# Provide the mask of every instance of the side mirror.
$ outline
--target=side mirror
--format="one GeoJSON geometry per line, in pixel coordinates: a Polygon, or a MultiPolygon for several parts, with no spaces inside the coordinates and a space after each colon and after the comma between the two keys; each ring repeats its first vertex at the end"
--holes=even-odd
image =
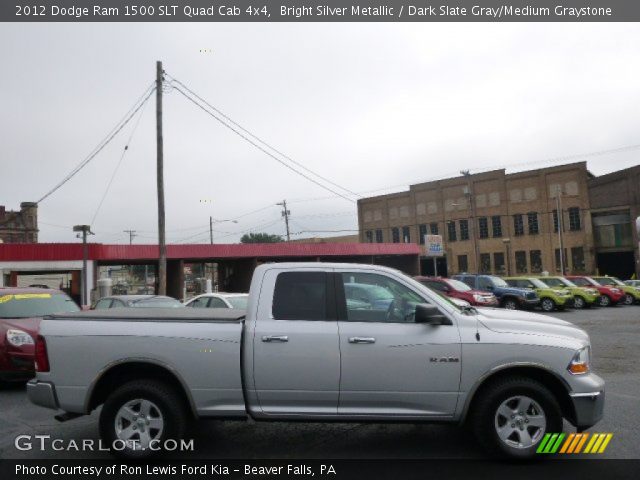
{"type": "Polygon", "coordinates": [[[439,310],[435,305],[427,304],[417,304],[415,311],[415,323],[424,323],[432,325],[453,325],[450,319],[444,315],[441,314],[439,310]]]}

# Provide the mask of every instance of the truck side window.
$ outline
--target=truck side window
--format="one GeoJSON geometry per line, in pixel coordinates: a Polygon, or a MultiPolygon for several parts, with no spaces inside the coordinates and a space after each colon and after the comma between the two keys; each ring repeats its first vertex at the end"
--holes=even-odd
{"type": "Polygon", "coordinates": [[[278,275],[276,280],[273,303],[273,317],[277,320],[327,320],[327,274],[323,272],[283,272],[278,275]]]}
{"type": "Polygon", "coordinates": [[[341,277],[344,290],[344,304],[338,307],[339,311],[346,312],[346,320],[360,322],[413,322],[416,304],[427,303],[423,298],[397,281],[383,275],[364,273],[341,273],[341,277]],[[366,291],[366,295],[361,294],[366,291]]]}
{"type": "Polygon", "coordinates": [[[478,289],[481,290],[487,291],[492,289],[493,285],[493,284],[492,280],[488,277],[479,277],[478,280],[478,289]]]}

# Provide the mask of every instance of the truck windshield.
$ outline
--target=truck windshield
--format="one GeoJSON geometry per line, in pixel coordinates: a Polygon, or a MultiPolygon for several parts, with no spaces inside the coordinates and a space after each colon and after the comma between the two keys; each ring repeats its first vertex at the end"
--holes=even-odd
{"type": "Polygon", "coordinates": [[[16,294],[0,295],[0,318],[21,318],[40,317],[56,313],[65,313],[79,311],[79,308],[71,298],[64,294],[60,293],[25,293],[23,294],[16,294]]]}
{"type": "Polygon", "coordinates": [[[498,277],[490,277],[492,282],[495,287],[508,287],[508,284],[502,279],[498,277]]]}

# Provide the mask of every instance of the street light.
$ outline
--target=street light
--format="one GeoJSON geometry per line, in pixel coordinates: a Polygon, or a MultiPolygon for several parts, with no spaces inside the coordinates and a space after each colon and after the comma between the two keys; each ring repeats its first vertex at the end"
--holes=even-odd
{"type": "Polygon", "coordinates": [[[215,219],[214,220],[212,216],[210,216],[210,244],[214,244],[213,235],[213,224],[216,223],[220,223],[229,222],[237,224],[238,222],[237,220],[229,219],[215,219]]]}
{"type": "MultiPolygon", "coordinates": [[[[88,305],[87,275],[88,248],[87,245],[87,235],[95,235],[91,231],[89,225],[75,225],[73,228],[73,232],[77,232],[82,234],[83,246],[83,263],[81,283],[81,300],[82,306],[88,305]]],[[[76,235],[79,237],[81,235],[76,235]]]]}

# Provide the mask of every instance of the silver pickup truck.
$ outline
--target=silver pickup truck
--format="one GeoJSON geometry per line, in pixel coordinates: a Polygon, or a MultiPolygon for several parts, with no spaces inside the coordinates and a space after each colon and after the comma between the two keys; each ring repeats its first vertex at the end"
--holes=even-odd
{"type": "Polygon", "coordinates": [[[101,408],[100,429],[103,444],[126,443],[117,453],[129,457],[143,457],[153,453],[150,444],[184,437],[189,420],[201,418],[357,422],[449,422],[470,424],[482,445],[495,454],[521,458],[532,457],[545,432],[562,432],[564,418],[581,431],[601,420],[604,403],[604,381],[590,370],[590,342],[587,333],[570,323],[534,313],[457,306],[399,271],[374,265],[306,263],[283,263],[259,265],[253,276],[247,310],[185,309],[126,309],[73,313],[45,318],[35,345],[37,377],[28,384],[28,396],[34,404],[63,411],[57,418],[64,420],[101,408]]]}

